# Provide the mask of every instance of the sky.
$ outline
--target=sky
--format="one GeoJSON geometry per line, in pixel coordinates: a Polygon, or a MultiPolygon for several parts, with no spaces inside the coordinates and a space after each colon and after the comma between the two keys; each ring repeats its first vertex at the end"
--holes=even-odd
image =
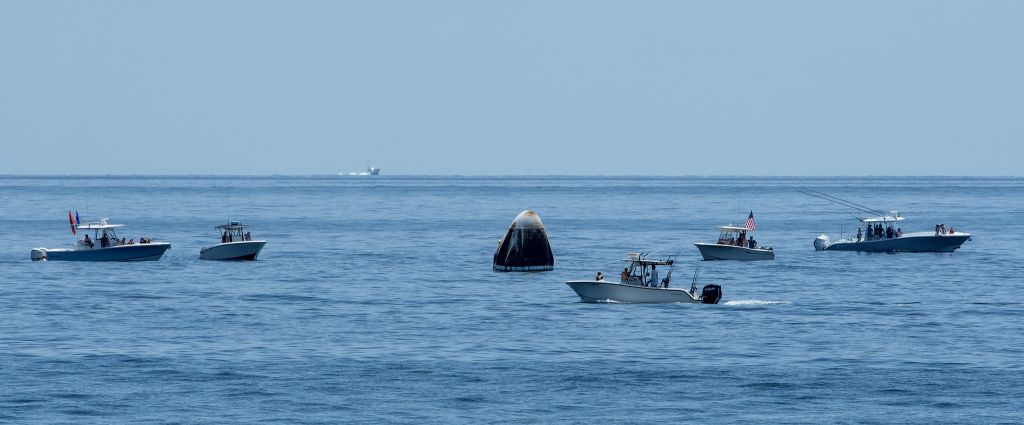
{"type": "Polygon", "coordinates": [[[1024,119],[1024,2],[1020,1],[483,1],[187,1],[0,1],[0,174],[329,174],[362,170],[370,162],[385,174],[442,175],[1020,175],[1024,119]]]}

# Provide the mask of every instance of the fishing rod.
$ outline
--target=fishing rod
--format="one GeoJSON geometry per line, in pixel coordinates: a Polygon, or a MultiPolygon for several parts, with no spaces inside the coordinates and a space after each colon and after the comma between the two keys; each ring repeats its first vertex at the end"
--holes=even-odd
{"type": "Polygon", "coordinates": [[[671,282],[671,277],[675,267],[675,261],[679,254],[679,250],[674,254],[669,256],[667,260],[671,263],[669,269],[669,270],[665,277],[661,283],[666,284],[671,282]]]}
{"type": "Polygon", "coordinates": [[[804,187],[801,187],[801,193],[810,196],[825,200],[830,202],[860,211],[866,213],[870,213],[884,216],[888,213],[876,209],[870,208],[860,204],[818,191],[804,187]]]}
{"type": "Polygon", "coordinates": [[[690,290],[691,294],[696,294],[698,275],[701,265],[704,260],[702,259],[698,259],[697,265],[694,271],[694,274],[691,283],[691,288],[690,290]]]}

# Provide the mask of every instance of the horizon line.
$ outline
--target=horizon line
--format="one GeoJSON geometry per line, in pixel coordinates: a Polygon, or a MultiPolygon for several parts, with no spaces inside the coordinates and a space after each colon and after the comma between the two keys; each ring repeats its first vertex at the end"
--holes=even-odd
{"type": "Polygon", "coordinates": [[[614,178],[1021,178],[1021,175],[915,175],[861,174],[807,175],[781,175],[710,174],[559,174],[385,174],[373,176],[367,175],[356,175],[345,173],[294,174],[290,173],[248,174],[93,174],[76,173],[56,174],[13,174],[0,174],[0,178],[78,177],[101,178],[135,177],[154,178],[196,177],[219,178],[256,177],[264,178],[277,177],[307,178],[312,177],[357,177],[376,178],[401,177],[591,177],[614,178]]]}

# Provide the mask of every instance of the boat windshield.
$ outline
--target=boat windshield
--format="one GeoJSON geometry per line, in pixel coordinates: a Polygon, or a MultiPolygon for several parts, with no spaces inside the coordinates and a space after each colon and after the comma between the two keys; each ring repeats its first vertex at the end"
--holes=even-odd
{"type": "Polygon", "coordinates": [[[728,226],[720,226],[721,232],[717,242],[720,245],[731,245],[735,246],[748,247],[752,238],[748,237],[748,229],[740,227],[728,226]]]}
{"type": "Polygon", "coordinates": [[[630,258],[622,260],[628,264],[624,269],[619,283],[636,286],[667,287],[669,281],[674,260],[671,256],[666,260],[650,260],[645,258],[647,254],[639,254],[631,253],[630,258]],[[658,266],[668,266],[669,271],[663,280],[659,275],[659,270],[658,266]]]}
{"type": "Polygon", "coordinates": [[[83,239],[79,240],[78,244],[86,248],[106,248],[130,244],[128,241],[120,239],[117,234],[114,227],[93,227],[84,229],[85,230],[83,239]],[[89,234],[88,230],[92,230],[92,238],[89,234]]]}
{"type": "Polygon", "coordinates": [[[245,226],[235,223],[229,225],[217,226],[216,228],[220,230],[222,243],[246,241],[251,241],[251,234],[247,231],[245,226]]]}

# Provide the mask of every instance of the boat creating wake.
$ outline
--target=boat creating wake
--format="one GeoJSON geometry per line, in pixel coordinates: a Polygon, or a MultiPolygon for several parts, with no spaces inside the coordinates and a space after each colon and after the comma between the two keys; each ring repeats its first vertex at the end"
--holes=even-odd
{"type": "Polygon", "coordinates": [[[721,304],[735,306],[754,306],[773,305],[792,304],[788,301],[759,300],[730,300],[732,301],[727,301],[721,304]]]}

